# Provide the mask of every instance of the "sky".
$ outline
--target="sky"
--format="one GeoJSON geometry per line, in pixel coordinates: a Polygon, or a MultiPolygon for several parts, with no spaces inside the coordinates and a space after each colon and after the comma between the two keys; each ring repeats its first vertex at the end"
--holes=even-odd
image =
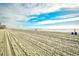
{"type": "Polygon", "coordinates": [[[49,29],[61,29],[68,28],[66,29],[75,28],[79,28],[79,4],[75,3],[77,4],[73,3],[60,3],[62,4],[58,3],[15,3],[17,4],[13,3],[0,3],[0,21],[1,23],[6,25],[7,27],[12,28],[26,29],[28,28],[32,29],[30,28],[34,28],[49,29]]]}

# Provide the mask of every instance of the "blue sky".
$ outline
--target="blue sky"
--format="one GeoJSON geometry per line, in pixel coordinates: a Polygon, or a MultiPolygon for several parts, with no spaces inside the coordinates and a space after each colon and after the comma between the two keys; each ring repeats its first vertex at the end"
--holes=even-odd
{"type": "Polygon", "coordinates": [[[5,3],[0,3],[0,23],[1,21],[3,25],[4,23],[7,27],[14,28],[26,28],[24,29],[29,28],[45,28],[49,29],[58,28],[56,29],[63,28],[79,28],[79,4],[73,4],[75,3],[71,4],[64,3],[66,4],[61,4],[53,3],[55,4],[49,3],[25,3],[27,4],[21,3],[13,4],[9,3],[11,4],[5,3]]]}

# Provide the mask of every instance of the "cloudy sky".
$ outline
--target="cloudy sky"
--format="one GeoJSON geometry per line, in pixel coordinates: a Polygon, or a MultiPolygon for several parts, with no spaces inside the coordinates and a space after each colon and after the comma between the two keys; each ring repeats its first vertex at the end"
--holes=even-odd
{"type": "Polygon", "coordinates": [[[45,28],[49,29],[56,28],[54,29],[65,28],[79,28],[79,4],[67,4],[69,3],[63,4],[59,4],[53,3],[55,4],[49,3],[24,3],[26,4],[22,3],[12,4],[8,3],[10,4],[6,3],[0,3],[0,21],[1,23],[6,25],[7,27],[14,28],[45,28]]]}

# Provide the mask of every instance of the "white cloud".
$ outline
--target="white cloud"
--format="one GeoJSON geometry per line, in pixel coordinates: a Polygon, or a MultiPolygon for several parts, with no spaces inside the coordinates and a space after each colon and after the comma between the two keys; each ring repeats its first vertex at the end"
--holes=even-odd
{"type": "Polygon", "coordinates": [[[39,13],[44,13],[49,12],[53,12],[57,11],[62,8],[73,9],[71,10],[75,9],[79,9],[78,6],[79,8],[79,4],[67,4],[69,3],[64,4],[60,3],[62,4],[58,3],[60,4],[49,4],[51,5],[46,8],[42,7],[43,8],[39,7],[41,8],[34,8],[32,11],[32,13],[38,14],[39,13]]]}
{"type": "Polygon", "coordinates": [[[74,21],[79,20],[79,17],[75,17],[77,18],[72,18],[60,20],[50,20],[39,22],[37,23],[42,25],[45,24],[43,25],[48,24],[52,24],[65,22],[74,21]]]}
{"type": "Polygon", "coordinates": [[[66,18],[70,18],[79,17],[79,13],[75,13],[77,14],[70,14],[62,16],[57,16],[57,18],[61,19],[61,18],[65,19],[66,18]]]}
{"type": "Polygon", "coordinates": [[[56,26],[50,25],[52,26],[39,26],[34,28],[45,29],[75,29],[73,28],[79,29],[79,26],[73,25],[68,25],[56,26]]]}

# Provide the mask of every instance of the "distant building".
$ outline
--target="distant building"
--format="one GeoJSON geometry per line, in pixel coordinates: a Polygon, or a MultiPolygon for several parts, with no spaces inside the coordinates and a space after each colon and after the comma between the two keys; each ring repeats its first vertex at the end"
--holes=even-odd
{"type": "Polygon", "coordinates": [[[0,22],[0,29],[5,29],[6,27],[4,24],[3,26],[0,22]]]}

